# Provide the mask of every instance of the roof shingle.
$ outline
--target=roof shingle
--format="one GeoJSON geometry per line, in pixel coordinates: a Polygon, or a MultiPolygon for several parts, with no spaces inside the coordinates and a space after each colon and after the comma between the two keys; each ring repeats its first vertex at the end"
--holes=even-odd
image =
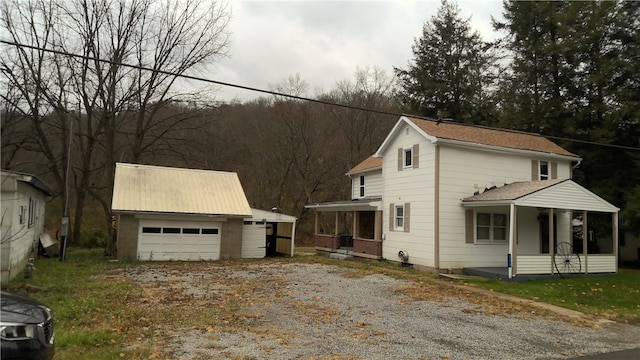
{"type": "Polygon", "coordinates": [[[580,157],[564,149],[541,135],[510,130],[493,128],[442,121],[437,121],[418,118],[408,116],[406,117],[421,129],[428,134],[437,138],[461,141],[463,142],[523,150],[535,151],[574,157],[580,157]]]}

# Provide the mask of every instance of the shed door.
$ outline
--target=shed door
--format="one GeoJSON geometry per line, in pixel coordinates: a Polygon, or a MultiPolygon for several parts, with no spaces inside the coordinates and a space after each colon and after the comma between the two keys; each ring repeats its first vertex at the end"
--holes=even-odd
{"type": "Polygon", "coordinates": [[[266,236],[266,224],[263,222],[245,221],[243,228],[243,235],[241,255],[242,258],[265,258],[266,236]]]}
{"type": "Polygon", "coordinates": [[[220,222],[196,222],[153,220],[142,220],[140,224],[137,256],[139,260],[146,261],[201,260],[219,260],[220,256],[221,232],[222,227],[220,222]]]}

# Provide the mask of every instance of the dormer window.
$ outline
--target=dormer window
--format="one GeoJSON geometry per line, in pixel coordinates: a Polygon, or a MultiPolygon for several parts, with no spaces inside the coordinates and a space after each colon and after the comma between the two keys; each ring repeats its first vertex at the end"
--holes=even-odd
{"type": "Polygon", "coordinates": [[[361,175],[360,177],[359,194],[360,197],[364,197],[365,195],[365,179],[364,175],[361,175]]]}

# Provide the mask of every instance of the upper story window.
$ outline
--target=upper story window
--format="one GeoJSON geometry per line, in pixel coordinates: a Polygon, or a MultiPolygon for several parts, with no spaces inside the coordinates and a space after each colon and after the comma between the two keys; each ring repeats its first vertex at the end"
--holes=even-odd
{"type": "Polygon", "coordinates": [[[414,144],[413,146],[406,148],[398,148],[398,171],[402,171],[409,168],[418,168],[419,163],[418,159],[419,149],[419,144],[414,144]]]}
{"type": "Polygon", "coordinates": [[[558,163],[544,160],[532,160],[531,165],[531,170],[532,174],[531,179],[535,181],[542,180],[549,180],[558,178],[558,163]]]}
{"type": "Polygon", "coordinates": [[[408,149],[404,149],[404,167],[412,167],[413,163],[413,153],[412,148],[406,148],[408,149]]]}
{"type": "Polygon", "coordinates": [[[365,176],[363,175],[361,175],[359,181],[359,195],[360,197],[364,197],[365,195],[365,176]]]}
{"type": "Polygon", "coordinates": [[[503,243],[507,241],[508,228],[507,225],[507,215],[498,213],[484,213],[478,212],[476,215],[476,241],[479,243],[503,243]]]}
{"type": "Polygon", "coordinates": [[[540,161],[539,164],[539,179],[542,180],[546,180],[550,179],[549,168],[550,170],[549,163],[550,162],[544,161],[540,161]]]}

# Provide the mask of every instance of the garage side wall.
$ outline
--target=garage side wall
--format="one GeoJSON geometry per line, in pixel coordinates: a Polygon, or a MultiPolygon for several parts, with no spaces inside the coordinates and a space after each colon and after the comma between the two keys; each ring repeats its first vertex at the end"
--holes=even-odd
{"type": "Polygon", "coordinates": [[[228,221],[224,222],[222,226],[222,235],[220,251],[221,259],[232,259],[241,258],[242,250],[243,225],[244,225],[243,219],[228,219],[228,221]]]}
{"type": "Polygon", "coordinates": [[[119,259],[134,260],[137,258],[137,248],[138,236],[139,220],[132,214],[119,214],[118,217],[117,242],[117,254],[119,259]]]}

